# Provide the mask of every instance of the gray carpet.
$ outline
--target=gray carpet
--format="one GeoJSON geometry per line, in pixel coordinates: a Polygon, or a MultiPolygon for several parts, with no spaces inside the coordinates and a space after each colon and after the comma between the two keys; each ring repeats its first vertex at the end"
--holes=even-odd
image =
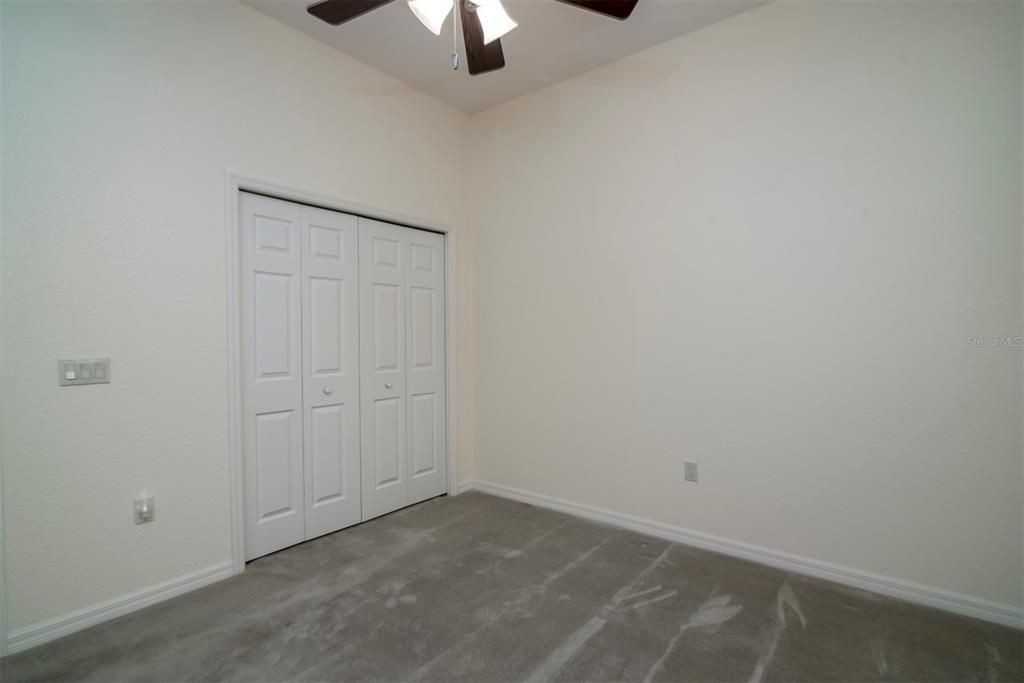
{"type": "Polygon", "coordinates": [[[440,498],[255,561],[242,575],[0,661],[2,681],[38,680],[479,681],[828,681],[908,680],[1017,681],[1022,680],[1022,632],[877,596],[477,493],[440,498]]]}

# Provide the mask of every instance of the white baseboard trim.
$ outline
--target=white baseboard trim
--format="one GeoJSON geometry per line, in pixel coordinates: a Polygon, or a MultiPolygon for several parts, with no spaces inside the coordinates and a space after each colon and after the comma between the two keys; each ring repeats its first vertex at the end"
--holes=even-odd
{"type": "Polygon", "coordinates": [[[1024,609],[983,599],[868,572],[806,557],[683,528],[618,512],[487,482],[477,481],[460,483],[460,492],[474,490],[562,512],[587,519],[631,530],[666,540],[709,550],[769,566],[826,580],[931,607],[1016,628],[1024,628],[1024,609]]]}
{"type": "Polygon", "coordinates": [[[7,646],[9,655],[44,643],[202,587],[234,575],[233,564],[228,561],[193,572],[84,608],[19,629],[9,632],[7,646]]]}

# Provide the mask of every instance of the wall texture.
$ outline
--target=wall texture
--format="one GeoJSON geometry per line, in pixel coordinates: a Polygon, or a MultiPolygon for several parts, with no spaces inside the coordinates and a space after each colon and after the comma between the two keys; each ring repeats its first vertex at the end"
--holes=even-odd
{"type": "Polygon", "coordinates": [[[1022,604],[1022,362],[1020,348],[970,346],[968,338],[1022,335],[1022,20],[1020,3],[775,3],[470,118],[244,7],[231,3],[2,3],[3,243],[0,258],[0,413],[9,623],[12,631],[229,559],[224,294],[224,171],[228,170],[458,226],[460,476],[534,491],[1016,606],[1022,604]],[[54,376],[57,357],[111,355],[114,384],[60,390],[54,376]],[[158,496],[158,523],[137,527],[130,520],[131,498],[145,486],[158,496]],[[700,462],[701,483],[683,484],[683,460],[700,462]]]}
{"type": "Polygon", "coordinates": [[[1022,417],[1020,348],[972,348],[968,338],[1021,335],[1022,122],[1022,20],[1020,3],[781,3],[768,5],[483,113],[473,119],[479,259],[479,409],[477,471],[481,480],[588,504],[1011,605],[1022,605],[1022,417]],[[685,460],[700,462],[700,484],[683,483],[685,460]]]}
{"type": "MultiPolygon", "coordinates": [[[[8,616],[11,631],[230,559],[226,444],[225,239],[225,170],[457,226],[464,115],[237,3],[3,2],[3,358],[0,407],[4,467],[8,616]],[[112,356],[112,385],[59,389],[55,378],[57,357],[112,356]],[[157,495],[157,523],[134,527],[130,501],[144,486],[157,495]]],[[[469,305],[459,341],[459,373],[471,355],[469,305]]],[[[471,453],[471,409],[460,419],[465,453],[471,453]]],[[[469,282],[468,258],[459,280],[469,282]]],[[[472,400],[472,380],[463,392],[472,400]]]]}

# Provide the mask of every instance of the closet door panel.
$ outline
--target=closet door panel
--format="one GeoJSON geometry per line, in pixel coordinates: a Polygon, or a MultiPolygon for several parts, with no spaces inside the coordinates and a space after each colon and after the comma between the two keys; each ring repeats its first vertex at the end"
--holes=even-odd
{"type": "Polygon", "coordinates": [[[431,474],[437,470],[438,464],[436,443],[437,431],[436,426],[437,416],[436,395],[432,393],[425,394],[413,394],[410,398],[410,440],[412,469],[412,477],[417,478],[431,474]]]}
{"type": "Polygon", "coordinates": [[[399,398],[383,398],[374,401],[375,451],[375,462],[374,485],[378,490],[384,487],[400,484],[403,470],[401,460],[400,437],[401,431],[399,398]]]}
{"type": "Polygon", "coordinates": [[[305,458],[304,478],[306,538],[311,538],[355,524],[361,520],[361,506],[359,416],[358,224],[355,216],[303,206],[301,216],[304,249],[302,253],[303,359],[304,412],[303,435],[305,458]]]}
{"type": "Polygon", "coordinates": [[[310,377],[335,375],[343,373],[345,366],[343,337],[345,330],[345,316],[350,314],[345,303],[346,293],[344,279],[312,277],[308,279],[310,331],[310,377]]]}
{"type": "Polygon", "coordinates": [[[410,474],[408,486],[409,504],[445,493],[447,489],[445,330],[445,290],[444,237],[435,233],[408,229],[406,247],[408,266],[406,271],[408,343],[407,347],[408,463],[410,474]]]}
{"type": "Polygon", "coordinates": [[[408,504],[407,486],[408,472],[406,434],[406,306],[404,269],[407,256],[402,247],[408,239],[403,228],[377,221],[359,218],[360,268],[360,301],[361,397],[362,495],[363,519],[370,519],[408,504]]]}
{"type": "Polygon", "coordinates": [[[345,404],[337,404],[311,408],[310,413],[310,440],[309,457],[311,485],[311,494],[309,498],[313,509],[345,498],[350,473],[344,457],[346,451],[345,404]]]}
{"type": "Polygon", "coordinates": [[[302,380],[300,251],[301,247],[300,208],[294,204],[243,193],[240,208],[243,431],[246,560],[281,549],[304,539],[302,423],[302,380]]]}

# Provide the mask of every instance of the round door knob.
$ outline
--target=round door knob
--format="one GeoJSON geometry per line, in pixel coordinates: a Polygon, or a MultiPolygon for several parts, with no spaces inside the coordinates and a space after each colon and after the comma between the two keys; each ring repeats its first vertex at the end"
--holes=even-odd
{"type": "Polygon", "coordinates": [[[324,388],[323,386],[323,393],[326,395],[331,395],[332,391],[333,390],[329,387],[325,386],[324,388]]]}
{"type": "Polygon", "coordinates": [[[391,389],[392,387],[392,383],[388,382],[386,382],[384,386],[385,386],[386,389],[391,389]]]}

